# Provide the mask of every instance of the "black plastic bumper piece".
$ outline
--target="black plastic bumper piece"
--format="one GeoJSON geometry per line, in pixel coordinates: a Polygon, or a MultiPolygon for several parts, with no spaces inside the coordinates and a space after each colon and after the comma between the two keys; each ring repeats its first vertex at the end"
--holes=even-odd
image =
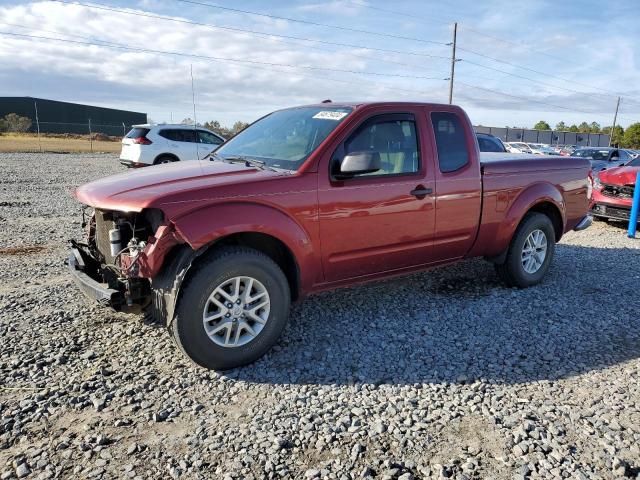
{"type": "Polygon", "coordinates": [[[82,254],[78,248],[72,247],[67,263],[72,277],[74,281],[86,296],[104,306],[110,307],[120,312],[124,303],[124,296],[120,291],[109,288],[107,284],[101,283],[90,276],[85,272],[86,265],[82,254]]]}

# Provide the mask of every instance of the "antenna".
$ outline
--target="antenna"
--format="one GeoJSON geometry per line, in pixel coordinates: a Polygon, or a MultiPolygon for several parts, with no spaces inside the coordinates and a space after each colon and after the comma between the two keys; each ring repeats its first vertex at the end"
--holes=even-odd
{"type": "Polygon", "coordinates": [[[193,70],[193,66],[194,65],[190,64],[191,86],[192,92],[193,114],[194,120],[193,118],[194,124],[194,136],[197,160],[199,160],[198,141],[197,134],[198,136],[197,128],[196,109],[195,96],[194,83],[193,70]]]}

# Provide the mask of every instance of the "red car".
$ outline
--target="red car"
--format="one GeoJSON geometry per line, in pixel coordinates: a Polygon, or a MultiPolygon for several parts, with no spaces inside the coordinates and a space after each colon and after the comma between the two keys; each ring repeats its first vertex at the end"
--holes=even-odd
{"type": "Polygon", "coordinates": [[[629,221],[630,213],[638,171],[640,171],[640,158],[637,158],[627,163],[625,166],[616,167],[593,173],[593,190],[590,210],[593,215],[600,218],[625,221],[629,221]]]}
{"type": "Polygon", "coordinates": [[[479,256],[493,262],[500,277],[510,286],[527,287],[539,283],[549,268],[557,241],[569,230],[589,227],[587,181],[590,165],[587,159],[540,156],[524,157],[505,153],[479,154],[473,127],[464,111],[456,106],[414,103],[322,104],[280,110],[264,117],[218,148],[209,160],[155,166],[102,179],[77,188],[76,198],[94,209],[85,243],[73,242],[68,264],[76,283],[92,298],[119,310],[147,309],[168,325],[177,344],[194,362],[207,368],[227,369],[259,359],[278,339],[288,319],[290,302],[319,291],[400,275],[479,256]]]}

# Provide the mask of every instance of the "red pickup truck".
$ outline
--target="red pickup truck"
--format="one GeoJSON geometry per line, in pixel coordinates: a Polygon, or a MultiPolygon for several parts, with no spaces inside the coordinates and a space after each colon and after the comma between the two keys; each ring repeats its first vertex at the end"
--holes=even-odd
{"type": "Polygon", "coordinates": [[[588,190],[589,161],[577,158],[491,154],[480,156],[472,125],[464,111],[457,106],[415,103],[375,103],[345,104],[326,103],[280,110],[265,116],[214,151],[208,160],[157,166],[105,178],[79,187],[74,194],[81,203],[94,209],[86,222],[88,238],[82,243],[73,241],[68,264],[76,283],[92,298],[121,311],[146,310],[167,324],[181,350],[200,366],[222,370],[246,364],[262,356],[277,340],[287,321],[291,302],[315,292],[403,274],[481,256],[494,263],[499,276],[510,286],[527,287],[539,283],[549,268],[556,243],[566,231],[584,229],[590,225],[588,190]]]}

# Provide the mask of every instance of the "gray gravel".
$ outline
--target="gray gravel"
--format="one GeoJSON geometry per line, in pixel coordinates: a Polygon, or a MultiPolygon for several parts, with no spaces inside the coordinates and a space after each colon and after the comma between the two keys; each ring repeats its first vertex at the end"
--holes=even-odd
{"type": "Polygon", "coordinates": [[[349,479],[486,478],[640,478],[640,299],[640,240],[627,239],[622,227],[599,222],[585,232],[568,234],[558,247],[554,266],[543,285],[526,290],[508,290],[499,284],[490,265],[478,260],[398,280],[323,294],[294,307],[290,325],[276,348],[256,364],[222,375],[192,367],[173,346],[166,331],[135,316],[112,313],[86,302],[65,273],[66,240],[80,234],[79,208],[68,192],[73,186],[122,169],[113,155],[1,154],[0,193],[0,478],[243,478],[349,479]]]}

